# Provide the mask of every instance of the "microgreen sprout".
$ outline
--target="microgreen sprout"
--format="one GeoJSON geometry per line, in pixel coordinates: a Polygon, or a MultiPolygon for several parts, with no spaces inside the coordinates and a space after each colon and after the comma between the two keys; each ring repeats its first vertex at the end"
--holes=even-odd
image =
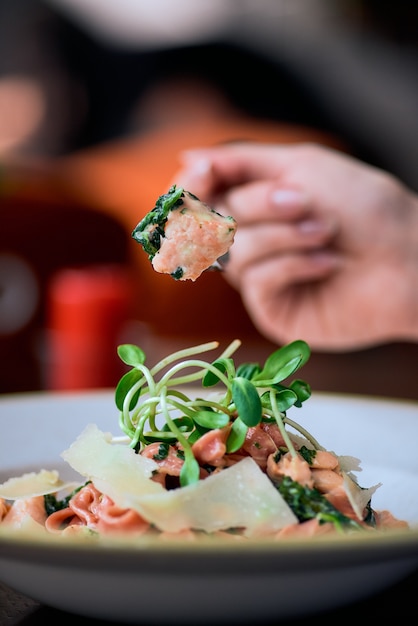
{"type": "Polygon", "coordinates": [[[129,445],[137,451],[152,442],[177,443],[184,453],[184,462],[180,476],[180,484],[184,486],[199,481],[199,466],[193,454],[192,445],[208,430],[230,427],[226,446],[228,452],[235,452],[243,445],[248,429],[257,425],[262,421],[276,422],[291,455],[297,454],[285,427],[286,423],[304,435],[316,449],[320,449],[319,444],[296,422],[287,418],[287,412],[292,406],[299,407],[311,396],[310,386],[298,378],[285,385],[284,381],[293,375],[310,357],[309,345],[300,339],[278,349],[270,355],[262,367],[257,363],[246,363],[236,366],[233,356],[242,343],[235,339],[215,360],[207,361],[197,356],[220,347],[219,343],[215,341],[180,350],[166,357],[150,368],[146,364],[146,356],[142,349],[131,344],[119,345],[118,352],[120,359],[131,368],[121,379],[116,387],[115,398],[116,405],[120,412],[119,424],[129,441],[129,445]],[[204,397],[189,397],[185,391],[180,391],[179,387],[188,386],[187,392],[193,386],[194,395],[198,396],[199,384],[204,391],[204,397]],[[214,394],[208,395],[207,388],[214,388],[214,394]]]}

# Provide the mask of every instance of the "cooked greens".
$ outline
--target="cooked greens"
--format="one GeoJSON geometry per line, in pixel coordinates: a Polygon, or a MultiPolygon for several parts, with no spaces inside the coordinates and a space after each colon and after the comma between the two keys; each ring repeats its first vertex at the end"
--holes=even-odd
{"type": "Polygon", "coordinates": [[[138,224],[132,232],[132,237],[143,247],[144,251],[148,254],[149,260],[152,260],[161,247],[161,240],[164,236],[165,225],[169,212],[183,205],[184,192],[183,188],[173,185],[166,194],[161,195],[157,200],[155,206],[138,224]]]}
{"type": "Polygon", "coordinates": [[[306,521],[310,519],[317,518],[321,523],[330,522],[334,524],[339,531],[345,528],[354,529],[361,529],[361,525],[354,520],[343,514],[330,503],[325,496],[316,489],[305,486],[293,480],[288,476],[284,476],[277,486],[279,491],[300,522],[306,521]]]}

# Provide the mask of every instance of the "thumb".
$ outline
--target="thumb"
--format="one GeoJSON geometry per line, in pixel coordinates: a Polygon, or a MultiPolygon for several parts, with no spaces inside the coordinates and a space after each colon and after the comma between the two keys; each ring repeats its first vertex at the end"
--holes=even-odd
{"type": "Polygon", "coordinates": [[[211,161],[209,157],[194,150],[192,155],[182,159],[183,165],[177,172],[173,178],[171,183],[184,188],[203,200],[208,199],[212,197],[216,185],[216,181],[211,161]]]}

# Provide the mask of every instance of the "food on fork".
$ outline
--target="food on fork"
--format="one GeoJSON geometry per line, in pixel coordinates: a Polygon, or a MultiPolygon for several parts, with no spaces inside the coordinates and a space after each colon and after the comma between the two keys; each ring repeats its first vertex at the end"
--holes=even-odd
{"type": "Polygon", "coordinates": [[[152,264],[155,271],[171,275],[176,280],[196,280],[206,270],[217,265],[218,259],[226,254],[233,243],[237,225],[233,217],[221,215],[190,192],[174,185],[168,191],[157,199],[155,207],[143,218],[132,232],[132,236],[143,248],[152,264]]]}

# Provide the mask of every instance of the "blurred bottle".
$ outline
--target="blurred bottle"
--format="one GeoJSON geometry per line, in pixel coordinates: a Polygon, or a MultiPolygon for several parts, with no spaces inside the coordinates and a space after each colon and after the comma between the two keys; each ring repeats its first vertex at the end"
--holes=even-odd
{"type": "Polygon", "coordinates": [[[51,390],[70,390],[115,387],[126,368],[117,355],[117,347],[123,340],[123,332],[130,318],[133,299],[133,288],[129,271],[122,265],[99,265],[80,268],[69,268],[58,271],[53,277],[48,287],[45,387],[51,390]]]}

